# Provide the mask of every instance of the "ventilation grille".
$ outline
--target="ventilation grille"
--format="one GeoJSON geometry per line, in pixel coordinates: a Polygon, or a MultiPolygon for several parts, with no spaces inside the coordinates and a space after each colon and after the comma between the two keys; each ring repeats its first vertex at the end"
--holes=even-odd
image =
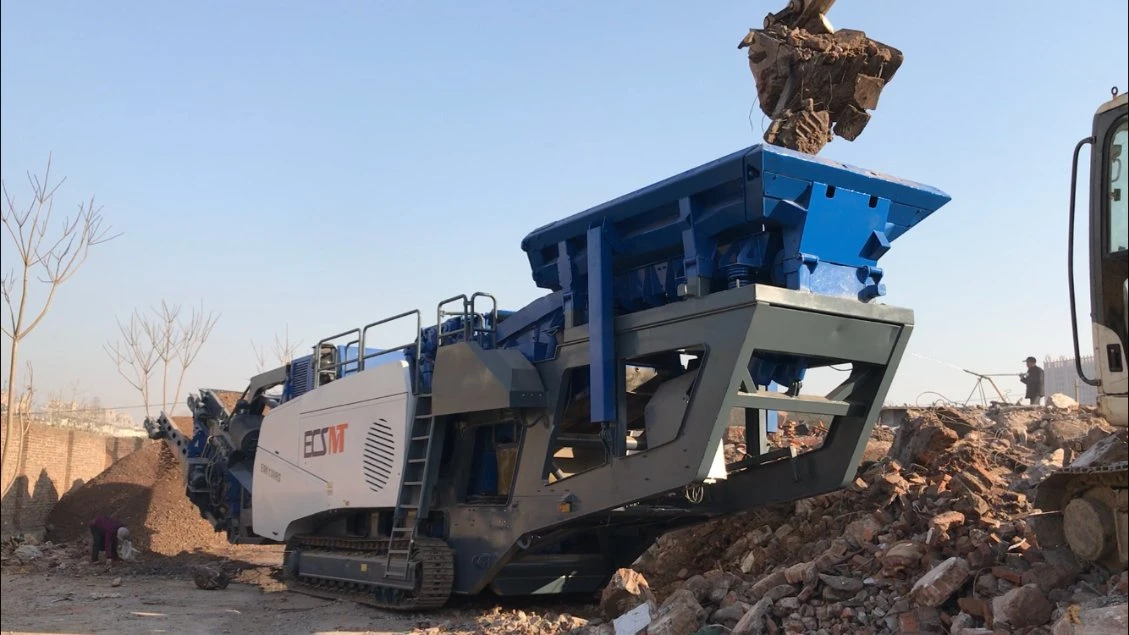
{"type": "Polygon", "coordinates": [[[396,458],[396,447],[393,432],[387,421],[382,418],[370,425],[365,442],[363,462],[363,469],[366,482],[374,492],[380,492],[387,486],[391,478],[396,458]]]}
{"type": "Polygon", "coordinates": [[[294,399],[309,391],[312,383],[312,356],[306,356],[292,361],[290,372],[289,399],[294,399]]]}

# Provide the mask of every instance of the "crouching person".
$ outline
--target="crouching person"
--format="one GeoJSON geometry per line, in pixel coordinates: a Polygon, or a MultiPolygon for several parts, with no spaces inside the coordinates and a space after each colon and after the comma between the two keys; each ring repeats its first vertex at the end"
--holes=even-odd
{"type": "Polygon", "coordinates": [[[119,561],[119,543],[123,544],[128,548],[129,529],[121,522],[113,518],[105,516],[98,516],[89,525],[92,537],[91,558],[91,563],[98,563],[100,551],[105,551],[108,562],[119,561]]]}

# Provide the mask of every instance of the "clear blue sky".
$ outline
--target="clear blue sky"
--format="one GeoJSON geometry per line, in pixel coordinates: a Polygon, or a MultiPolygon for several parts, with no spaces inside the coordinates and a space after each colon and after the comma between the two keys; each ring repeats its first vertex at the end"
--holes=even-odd
{"type": "MultiPolygon", "coordinates": [[[[26,197],[25,170],[40,171],[49,151],[67,180],[58,202],[66,208],[95,193],[109,222],[125,236],[93,252],[82,271],[63,287],[47,320],[23,345],[44,392],[73,383],[107,405],[139,403],[100,347],[116,334],[114,317],[165,298],[189,304],[200,300],[223,315],[186,384],[241,388],[255,367],[249,339],[269,340],[286,326],[304,343],[411,307],[431,310],[441,297],[482,289],[516,309],[537,296],[519,241],[530,229],[759,141],[766,122],[754,108],[755,89],[739,39],[785,1],[661,2],[208,2],[176,3],[2,2],[2,172],[11,192],[26,197]]],[[[906,58],[866,132],[854,143],[836,139],[822,156],[928,183],[952,194],[953,202],[899,241],[883,261],[890,302],[915,309],[918,327],[889,400],[913,402],[926,389],[963,399],[973,384],[968,376],[914,354],[985,372],[1020,372],[1022,357],[1071,353],[1064,265],[1070,152],[1113,85],[1127,90],[1127,5],[1125,1],[905,3],[841,0],[829,16],[837,28],[857,28],[904,51],[906,58]]],[[[1018,397],[1019,381],[1005,378],[1003,384],[1018,397]]]]}

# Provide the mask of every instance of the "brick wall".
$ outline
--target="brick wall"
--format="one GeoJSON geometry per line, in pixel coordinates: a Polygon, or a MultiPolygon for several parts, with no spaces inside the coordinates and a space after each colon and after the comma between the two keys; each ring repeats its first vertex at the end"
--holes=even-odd
{"type": "Polygon", "coordinates": [[[145,439],[138,437],[119,437],[97,432],[71,429],[33,423],[23,441],[23,453],[19,466],[13,465],[15,457],[14,447],[9,449],[11,461],[6,461],[3,467],[3,483],[12,483],[3,494],[0,510],[0,533],[38,532],[43,529],[48,515],[55,503],[65,494],[95,477],[117,460],[141,447],[145,439]],[[12,470],[16,470],[16,477],[12,479],[12,470]]]}

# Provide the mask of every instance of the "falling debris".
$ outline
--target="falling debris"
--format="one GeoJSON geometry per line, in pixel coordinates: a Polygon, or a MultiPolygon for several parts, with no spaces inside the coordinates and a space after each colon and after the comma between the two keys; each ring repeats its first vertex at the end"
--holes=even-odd
{"type": "Polygon", "coordinates": [[[860,135],[870,120],[869,111],[877,108],[880,94],[902,64],[903,54],[898,50],[869,38],[862,31],[847,29],[834,30],[825,15],[835,0],[790,0],[785,10],[766,16],[763,29],[751,29],[737,47],[748,49],[749,65],[755,80],[760,108],[772,121],[764,136],[767,143],[815,155],[836,135],[853,142],[860,135]]]}

